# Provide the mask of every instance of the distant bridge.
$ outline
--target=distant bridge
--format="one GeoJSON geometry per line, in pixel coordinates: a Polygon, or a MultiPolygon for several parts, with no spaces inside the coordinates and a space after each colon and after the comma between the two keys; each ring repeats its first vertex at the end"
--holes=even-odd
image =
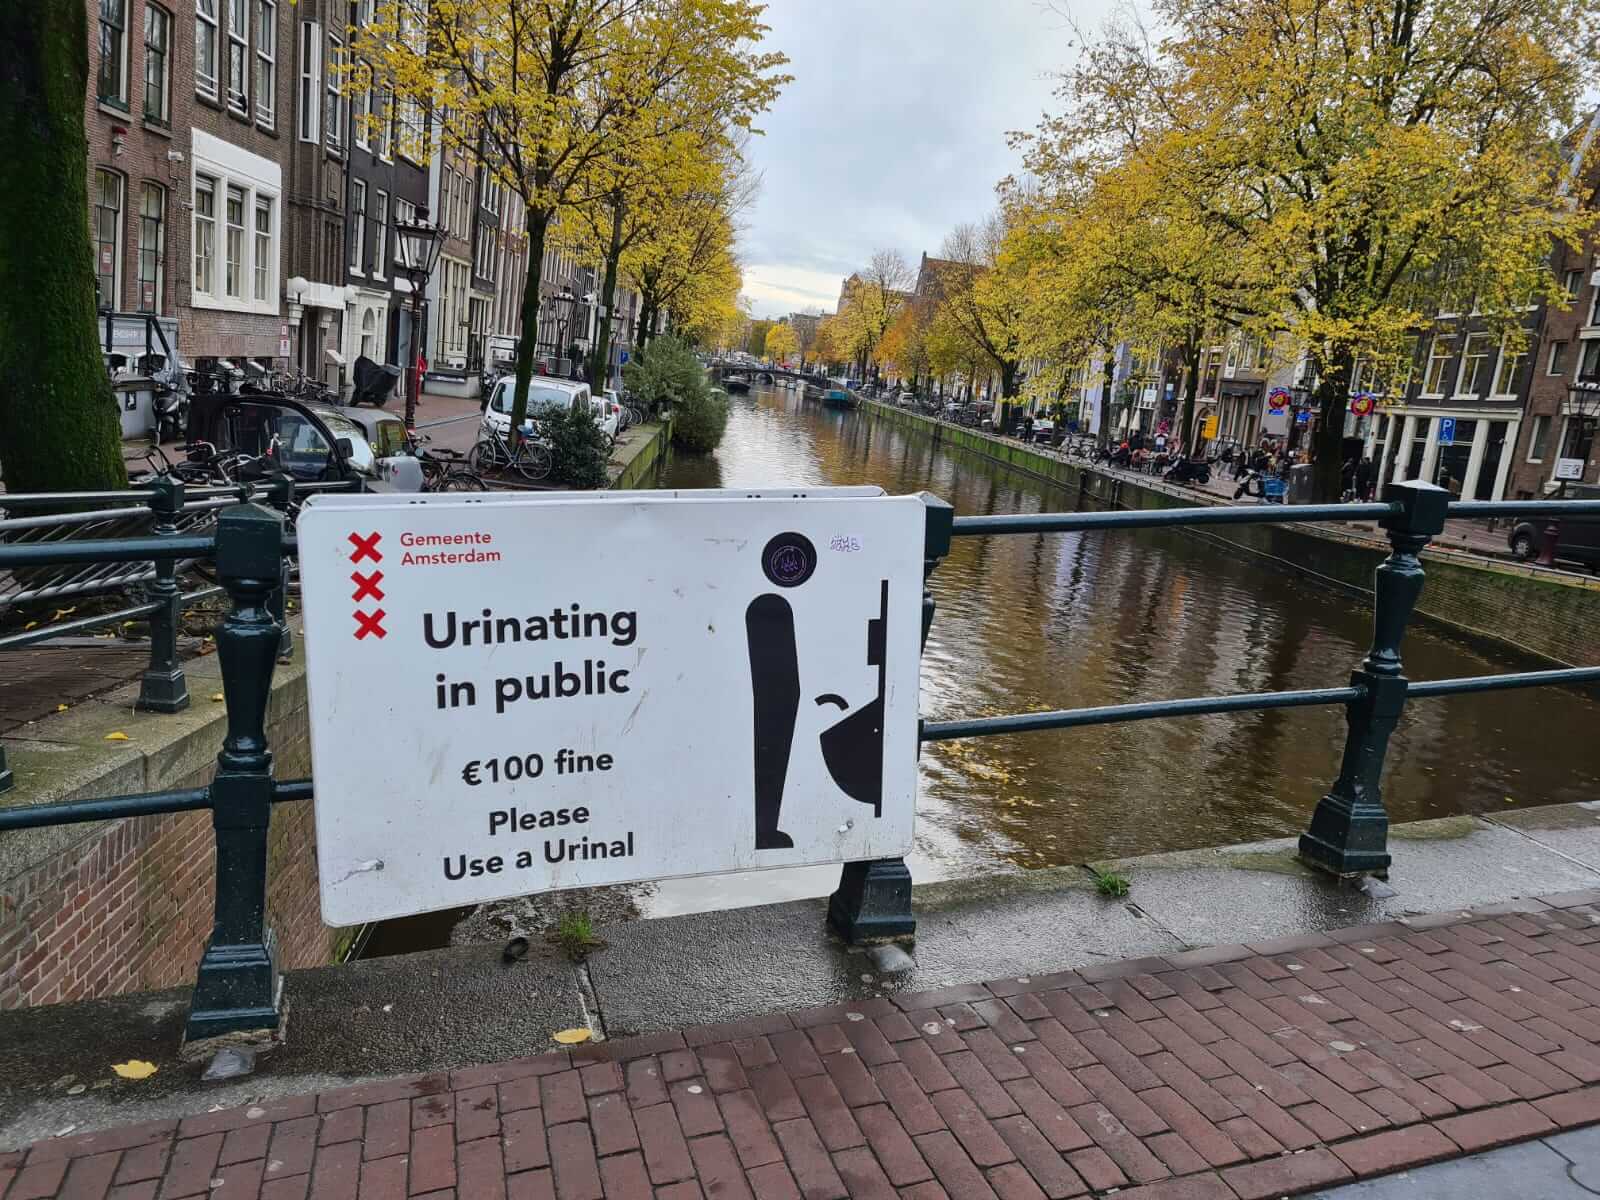
{"type": "Polygon", "coordinates": [[[714,382],[721,382],[729,378],[743,378],[753,382],[776,382],[782,378],[799,383],[809,383],[824,387],[828,382],[826,376],[817,372],[807,372],[791,369],[758,365],[754,366],[732,362],[714,361],[709,368],[714,382]]]}

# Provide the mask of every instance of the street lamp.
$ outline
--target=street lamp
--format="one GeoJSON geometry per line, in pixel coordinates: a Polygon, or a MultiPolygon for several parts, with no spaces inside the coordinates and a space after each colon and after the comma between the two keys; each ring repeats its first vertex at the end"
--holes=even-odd
{"type": "MultiPolygon", "coordinates": [[[[571,313],[571,306],[576,300],[569,287],[564,285],[559,293],[544,296],[542,306],[556,324],[556,336],[552,343],[555,350],[554,357],[558,360],[564,356],[565,350],[564,340],[571,313]]],[[[540,345],[545,344],[545,339],[541,336],[540,345]]]]}
{"type": "Polygon", "coordinates": [[[412,362],[409,366],[405,411],[405,421],[408,428],[414,426],[417,401],[421,383],[419,342],[423,291],[436,265],[445,232],[442,227],[429,221],[427,208],[419,205],[410,221],[396,221],[395,230],[402,267],[411,286],[411,322],[412,362]]]}

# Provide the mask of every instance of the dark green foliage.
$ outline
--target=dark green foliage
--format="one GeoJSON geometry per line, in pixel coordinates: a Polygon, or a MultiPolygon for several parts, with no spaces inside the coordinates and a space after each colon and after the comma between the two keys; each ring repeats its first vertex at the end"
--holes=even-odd
{"type": "Polygon", "coordinates": [[[7,147],[7,169],[0,173],[0,439],[0,463],[8,490],[21,492],[124,487],[118,416],[98,343],[93,262],[88,233],[87,156],[84,109],[88,77],[87,24],[84,0],[32,0],[0,4],[0,45],[6,48],[0,72],[0,143],[7,147]]]}
{"type": "Polygon", "coordinates": [[[568,407],[547,409],[539,414],[540,428],[551,445],[554,476],[575,489],[603,488],[607,482],[608,445],[605,437],[589,413],[568,407]]]}
{"type": "Polygon", "coordinates": [[[670,401],[672,407],[674,444],[693,452],[711,452],[720,442],[727,424],[728,402],[725,394],[711,389],[705,373],[688,342],[674,335],[661,335],[652,340],[642,353],[625,368],[625,385],[641,402],[654,411],[664,401],[670,401]]]}

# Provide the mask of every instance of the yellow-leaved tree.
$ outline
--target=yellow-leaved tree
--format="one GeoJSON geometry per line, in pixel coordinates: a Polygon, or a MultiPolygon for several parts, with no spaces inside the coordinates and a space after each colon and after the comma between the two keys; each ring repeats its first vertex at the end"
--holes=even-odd
{"type": "Polygon", "coordinates": [[[764,353],[767,359],[775,361],[785,360],[798,349],[798,340],[794,330],[786,323],[772,325],[765,337],[764,353]]]}
{"type": "Polygon", "coordinates": [[[1271,306],[1306,348],[1314,376],[1316,498],[1337,500],[1351,371],[1357,355],[1384,356],[1434,313],[1428,282],[1447,275],[1475,296],[1478,311],[1515,334],[1526,305],[1535,298],[1560,299],[1547,262],[1556,239],[1576,241],[1592,217],[1564,188],[1579,100],[1596,76],[1589,38],[1597,13],[1596,0],[1244,0],[1222,5],[1193,0],[1157,0],[1155,15],[1170,32],[1162,41],[1112,32],[1088,57],[1075,118],[1096,107],[1102,124],[1146,128],[1152,99],[1160,106],[1158,125],[1181,141],[1204,219],[1223,222],[1270,273],[1271,306]]]}
{"type": "Polygon", "coordinates": [[[744,128],[772,102],[785,82],[783,55],[761,51],[763,5],[752,0],[381,0],[370,24],[351,29],[352,54],[392,83],[397,98],[426,108],[442,141],[475,157],[525,204],[528,246],[512,427],[521,426],[537,337],[541,272],[548,236],[556,219],[615,195],[620,179],[642,161],[664,170],[679,162],[663,147],[677,135],[718,126],[744,128]]]}

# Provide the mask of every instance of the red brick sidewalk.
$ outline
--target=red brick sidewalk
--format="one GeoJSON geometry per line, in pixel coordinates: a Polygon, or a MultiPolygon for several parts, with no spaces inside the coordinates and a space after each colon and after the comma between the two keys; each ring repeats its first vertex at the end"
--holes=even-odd
{"type": "Polygon", "coordinates": [[[117,1200],[369,1198],[758,1200],[904,1197],[910,1200],[1071,1197],[1122,1187],[1121,1200],[1250,1200],[1282,1196],[1600,1120],[1600,1011],[1600,892],[1434,918],[946,989],[657,1035],[41,1143],[0,1159],[3,1200],[111,1196],[117,1200]]]}

